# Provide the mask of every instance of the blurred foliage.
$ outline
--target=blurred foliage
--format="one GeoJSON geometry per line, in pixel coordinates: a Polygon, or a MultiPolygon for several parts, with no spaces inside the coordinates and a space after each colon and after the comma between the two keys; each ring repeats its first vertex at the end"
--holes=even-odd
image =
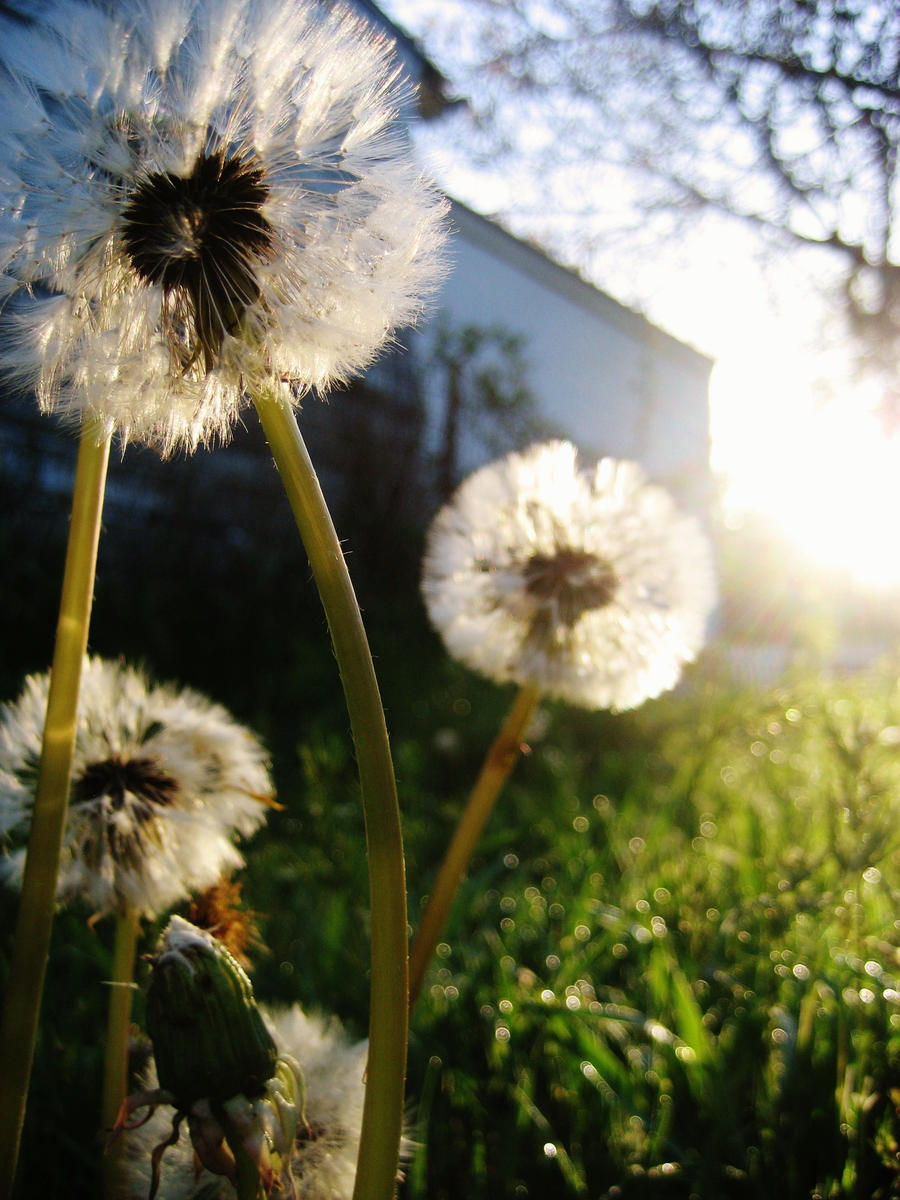
{"type": "Polygon", "coordinates": [[[436,488],[441,500],[447,500],[461,480],[463,461],[475,452],[477,461],[495,457],[551,437],[557,432],[540,416],[537,400],[527,382],[527,359],[525,339],[501,326],[462,325],[451,328],[440,316],[436,325],[433,349],[422,370],[425,383],[442,396],[441,437],[435,456],[436,488]]]}
{"type": "MultiPolygon", "coordinates": [[[[467,1195],[473,1200],[567,1196],[876,1200],[900,1197],[900,923],[898,911],[900,700],[895,670],[832,679],[806,670],[769,693],[738,688],[717,672],[713,652],[675,694],[616,717],[546,704],[484,836],[413,1021],[408,1085],[417,1151],[407,1170],[403,1200],[467,1195]]],[[[92,643],[95,652],[143,659],[159,678],[175,678],[207,691],[263,734],[273,754],[281,811],[249,846],[242,893],[268,949],[252,955],[258,996],[337,1013],[355,1035],[364,1036],[368,1002],[367,867],[355,768],[333,656],[305,560],[289,525],[272,511],[268,537],[224,540],[201,552],[178,524],[111,527],[102,545],[92,643]]],[[[415,920],[469,787],[512,695],[448,662],[414,595],[421,532],[403,527],[363,557],[355,549],[376,514],[357,498],[338,513],[366,616],[391,730],[407,843],[411,920],[415,920]]],[[[17,1196],[96,1196],[100,1053],[112,929],[73,906],[57,920],[17,1196]]],[[[58,578],[64,529],[12,509],[0,532],[5,564],[3,688],[12,697],[23,672],[46,666],[56,598],[44,581],[58,578]]],[[[0,982],[6,969],[15,900],[0,894],[0,982]]],[[[185,525],[204,496],[185,491],[185,525]]],[[[162,919],[144,932],[143,950],[151,950],[162,919]]]]}

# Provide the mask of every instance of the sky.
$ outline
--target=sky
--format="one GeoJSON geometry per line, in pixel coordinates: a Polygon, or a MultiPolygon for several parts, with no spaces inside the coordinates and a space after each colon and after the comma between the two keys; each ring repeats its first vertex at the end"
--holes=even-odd
{"type": "MultiPolygon", "coordinates": [[[[515,233],[532,236],[615,298],[644,312],[655,324],[715,359],[710,395],[712,465],[724,484],[727,518],[736,524],[747,510],[767,516],[812,559],[848,572],[858,584],[880,591],[900,591],[900,535],[896,532],[900,505],[900,439],[887,440],[874,412],[879,396],[853,376],[841,331],[823,297],[830,267],[823,258],[812,281],[808,259],[762,263],[750,230],[715,218],[666,242],[635,239],[625,248],[619,239],[580,257],[560,218],[522,216],[522,198],[528,191],[527,175],[476,169],[457,145],[449,145],[437,122],[423,128],[420,147],[427,166],[446,190],[484,215],[497,216],[515,233]]],[[[447,0],[386,0],[382,7],[429,50],[426,20],[447,0]]],[[[628,181],[611,178],[604,194],[625,195],[628,181]]]]}

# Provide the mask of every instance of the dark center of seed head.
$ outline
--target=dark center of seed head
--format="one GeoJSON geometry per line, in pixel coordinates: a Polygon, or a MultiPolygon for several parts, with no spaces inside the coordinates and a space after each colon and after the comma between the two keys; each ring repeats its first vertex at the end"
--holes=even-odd
{"type": "Polygon", "coordinates": [[[162,770],[152,758],[123,759],[116,755],[107,759],[89,764],[73,783],[73,799],[77,804],[107,799],[113,814],[123,813],[123,820],[116,820],[103,808],[91,811],[87,824],[82,833],[81,856],[90,870],[99,870],[110,857],[120,869],[139,870],[144,860],[147,841],[154,842],[154,817],[156,809],[174,805],[179,787],[175,779],[162,770]]]}
{"type": "Polygon", "coordinates": [[[113,809],[118,811],[126,804],[126,795],[133,798],[132,806],[138,819],[150,816],[150,805],[165,807],[171,805],[178,789],[175,779],[163,771],[152,758],[136,758],[124,760],[116,755],[105,760],[88,764],[73,784],[73,798],[79,803],[108,797],[113,809]]]}
{"type": "Polygon", "coordinates": [[[539,613],[537,624],[560,623],[568,627],[573,626],[586,611],[604,607],[613,600],[619,581],[609,563],[588,552],[561,547],[552,555],[536,553],[528,560],[523,572],[526,593],[537,602],[539,613]]]}
{"type": "Polygon", "coordinates": [[[135,189],[124,208],[122,218],[122,239],[132,267],[142,279],[163,289],[164,313],[170,344],[181,369],[187,370],[200,361],[207,373],[215,367],[225,335],[236,331],[247,307],[260,297],[254,267],[273,256],[273,229],[261,212],[269,193],[262,168],[251,158],[227,158],[221,153],[199,156],[189,176],[161,173],[148,175],[135,189]]]}

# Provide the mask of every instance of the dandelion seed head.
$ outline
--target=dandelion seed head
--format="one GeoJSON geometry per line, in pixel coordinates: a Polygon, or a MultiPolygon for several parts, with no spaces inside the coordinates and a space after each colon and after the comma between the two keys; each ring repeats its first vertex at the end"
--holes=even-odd
{"type": "MultiPolygon", "coordinates": [[[[85,663],[81,686],[69,808],[57,892],[63,902],[81,896],[99,912],[134,908],[149,914],[159,913],[192,892],[213,885],[222,874],[243,864],[234,837],[249,835],[263,822],[272,788],[264,750],[254,736],[232,719],[225,709],[190,690],[150,684],[141,671],[94,657],[85,663]]],[[[17,886],[21,879],[38,770],[49,683],[47,674],[28,677],[20,697],[0,710],[0,837],[7,852],[0,862],[0,878],[17,886]]]]}
{"type": "Polygon", "coordinates": [[[453,655],[491,678],[538,686],[547,693],[587,708],[629,709],[673,686],[702,645],[716,594],[710,548],[696,520],[680,514],[667,491],[649,482],[638,464],[604,458],[593,472],[578,469],[573,445],[556,440],[513,454],[470,475],[434,520],[427,542],[422,588],[429,615],[453,655]]]}
{"type": "Polygon", "coordinates": [[[326,388],[364,369],[396,329],[415,320],[440,277],[445,205],[416,169],[396,117],[408,98],[387,42],[346,11],[307,0],[122,0],[113,14],[80,0],[48,0],[30,24],[3,20],[0,41],[0,296],[4,295],[5,370],[18,384],[34,388],[45,410],[98,418],[125,438],[148,442],[165,453],[226,437],[247,392],[277,392],[294,402],[311,390],[326,388]]]}

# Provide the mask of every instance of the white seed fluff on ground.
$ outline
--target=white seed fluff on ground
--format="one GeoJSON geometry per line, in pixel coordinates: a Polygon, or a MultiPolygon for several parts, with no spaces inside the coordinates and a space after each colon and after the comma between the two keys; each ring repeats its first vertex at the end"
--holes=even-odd
{"type": "Polygon", "coordinates": [[[429,616],[453,656],[492,679],[535,685],[545,693],[586,708],[629,709],[675,685],[683,668],[701,649],[716,595],[711,548],[698,522],[680,513],[666,490],[648,482],[641,468],[632,462],[603,459],[592,472],[577,469],[575,447],[558,440],[512,454],[473,473],[438,514],[429,530],[421,586],[429,616]]]}
{"type": "MultiPolygon", "coordinates": [[[[57,890],[61,901],[82,897],[100,913],[128,907],[154,915],[244,863],[234,837],[251,833],[264,821],[272,788],[265,751],[253,734],[234,720],[225,709],[193,691],[168,685],[151,685],[139,670],[95,657],[85,662],[80,694],[69,806],[57,890]]],[[[0,842],[6,851],[0,859],[0,878],[16,886],[21,882],[47,703],[49,675],[29,676],[18,699],[0,709],[0,842]]]]}
{"type": "Polygon", "coordinates": [[[441,273],[445,204],[418,172],[396,114],[408,100],[387,40],[339,7],[295,0],[119,0],[112,15],[83,0],[45,0],[31,21],[0,15],[0,300],[4,299],[4,369],[16,382],[36,389],[43,408],[76,416],[95,415],[126,438],[148,442],[164,453],[227,437],[246,392],[279,391],[293,401],[363,370],[394,330],[415,320],[441,273]]]}
{"type": "MultiPolygon", "coordinates": [[[[297,1200],[348,1200],[352,1197],[362,1121],[368,1041],[351,1042],[338,1021],[305,1014],[298,1006],[283,1010],[262,1010],[280,1053],[289,1055],[301,1065],[306,1087],[306,1114],[311,1136],[299,1129],[292,1158],[292,1170],[297,1200]]],[[[206,1171],[196,1172],[191,1143],[184,1131],[176,1146],[166,1149],[161,1160],[159,1200],[222,1200],[235,1194],[229,1182],[206,1171]]],[[[150,1178],[150,1155],[154,1147],[165,1139],[171,1127],[171,1110],[161,1108],[147,1125],[126,1134],[128,1177],[122,1195],[130,1200],[146,1200],[150,1178]]],[[[274,1198],[285,1200],[291,1193],[286,1185],[272,1193],[274,1198]]],[[[401,1151],[407,1155],[410,1147],[405,1141],[401,1151]]],[[[152,1075],[147,1086],[154,1086],[152,1075]]]]}

